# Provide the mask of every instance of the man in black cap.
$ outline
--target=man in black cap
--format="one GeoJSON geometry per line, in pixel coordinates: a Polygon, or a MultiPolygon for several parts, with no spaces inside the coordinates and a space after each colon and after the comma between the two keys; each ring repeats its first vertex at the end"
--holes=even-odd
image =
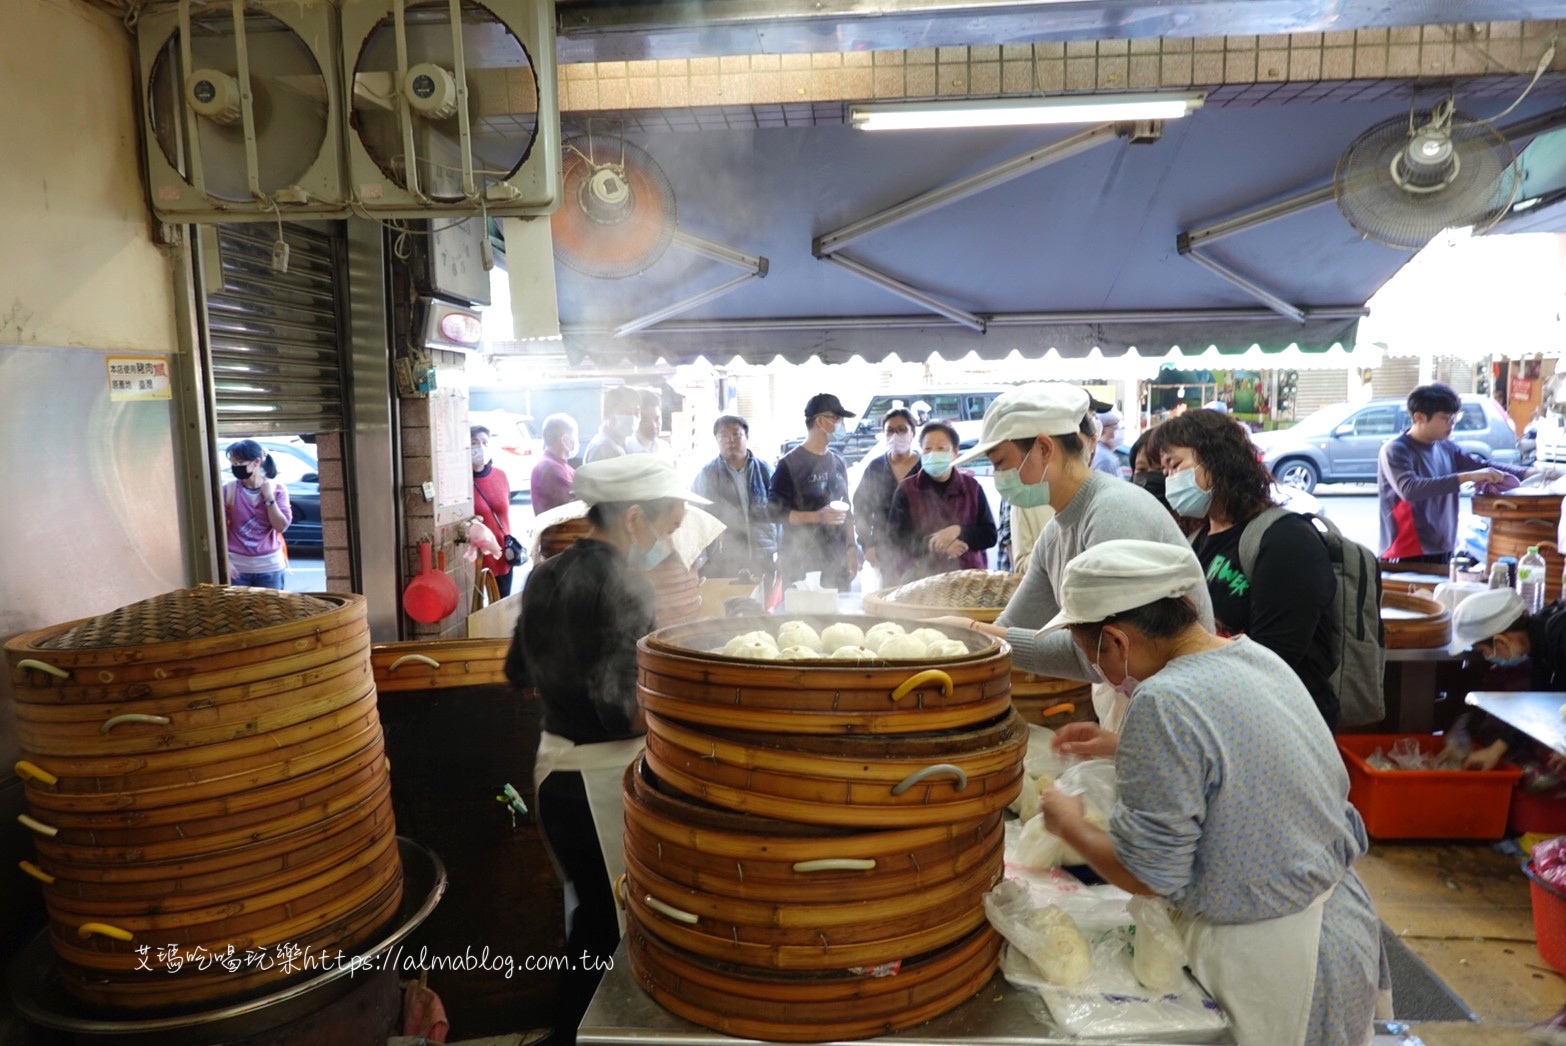
{"type": "Polygon", "coordinates": [[[849,500],[846,462],[828,446],[830,437],[844,419],[857,416],[844,408],[837,396],[823,393],[811,397],[805,408],[807,440],[779,460],[769,488],[769,504],[774,520],[783,526],[778,568],[785,586],[801,579],[810,571],[821,571],[821,587],[847,589],[859,566],[849,500]]]}

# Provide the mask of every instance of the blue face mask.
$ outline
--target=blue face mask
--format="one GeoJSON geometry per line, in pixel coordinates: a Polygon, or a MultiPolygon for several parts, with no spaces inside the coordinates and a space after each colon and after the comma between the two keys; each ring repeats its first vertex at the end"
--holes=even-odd
{"type": "Polygon", "coordinates": [[[637,415],[618,414],[611,417],[610,430],[613,436],[623,442],[635,433],[638,422],[637,415]]]}
{"type": "Polygon", "coordinates": [[[672,546],[667,538],[658,537],[650,548],[643,550],[633,543],[627,551],[627,559],[632,569],[644,572],[650,571],[666,559],[672,552],[672,546]]]}
{"type": "Polygon", "coordinates": [[[1025,464],[1033,452],[1031,448],[1017,468],[994,472],[994,481],[997,493],[1016,508],[1023,509],[1037,508],[1049,504],[1050,487],[1047,479],[1033,484],[1024,483],[1020,478],[1021,467],[1025,464]]]}
{"type": "Polygon", "coordinates": [[[1201,518],[1206,516],[1212,500],[1212,491],[1198,487],[1195,468],[1177,471],[1166,478],[1164,494],[1167,504],[1179,515],[1190,518],[1201,518]]]}
{"type": "Polygon", "coordinates": [[[1487,657],[1486,659],[1490,665],[1500,668],[1511,668],[1516,667],[1528,661],[1530,655],[1524,654],[1519,654],[1511,657],[1503,658],[1487,657]]]}
{"type": "Polygon", "coordinates": [[[949,451],[926,451],[921,454],[921,469],[929,476],[938,479],[946,475],[951,469],[955,456],[949,451]]]}

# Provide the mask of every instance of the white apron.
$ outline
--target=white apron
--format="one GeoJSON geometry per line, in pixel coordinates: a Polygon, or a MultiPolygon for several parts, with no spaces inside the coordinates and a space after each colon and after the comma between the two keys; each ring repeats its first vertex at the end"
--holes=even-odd
{"type": "Polygon", "coordinates": [[[1216,924],[1197,917],[1181,917],[1176,921],[1183,934],[1193,975],[1230,1016],[1235,1040],[1242,1044],[1268,1044],[1272,1046],[1304,1046],[1315,987],[1324,906],[1337,883],[1296,914],[1244,924],[1216,924]]]}
{"type": "MultiPolygon", "coordinates": [[[[581,775],[611,891],[625,869],[623,843],[624,816],[622,782],[625,770],[644,748],[644,738],[638,737],[623,740],[580,745],[548,732],[542,732],[534,767],[535,798],[543,781],[554,771],[576,771],[581,775]]],[[[568,933],[577,898],[567,882],[566,910],[568,933]]],[[[617,903],[616,912],[622,936],[625,929],[625,914],[617,903]]]]}

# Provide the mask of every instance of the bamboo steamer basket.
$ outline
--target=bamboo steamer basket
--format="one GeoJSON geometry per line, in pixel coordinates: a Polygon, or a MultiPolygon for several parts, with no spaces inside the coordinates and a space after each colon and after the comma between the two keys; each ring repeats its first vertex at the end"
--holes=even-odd
{"type": "Polygon", "coordinates": [[[1546,563],[1546,601],[1553,602],[1562,596],[1562,575],[1566,560],[1557,544],[1563,499],[1560,494],[1541,490],[1514,490],[1501,495],[1476,495],[1473,499],[1473,513],[1490,518],[1486,557],[1492,563],[1502,556],[1522,557],[1530,546],[1537,546],[1546,563]]]}
{"type": "Polygon", "coordinates": [[[802,822],[870,827],[899,827],[978,819],[1003,808],[1019,795],[1028,734],[1022,718],[1014,712],[993,722],[967,731],[890,738],[855,736],[833,737],[771,735],[688,726],[648,714],[647,765],[660,778],[719,807],[802,822]]]}
{"type": "MultiPolygon", "coordinates": [[[[706,620],[656,631],[638,642],[638,696],[646,711],[689,724],[794,734],[919,733],[976,726],[1007,713],[1010,702],[1010,649],[1000,641],[973,633],[936,629],[968,646],[968,656],[926,662],[877,660],[860,664],[826,659],[779,662],[739,659],[716,652],[734,635],[761,629],[774,633],[782,618],[753,617],[706,620]]],[[[840,619],[836,617],[795,617],[819,629],[840,619]]],[[[854,622],[867,629],[877,620],[857,617],[854,622]]]]}
{"type": "Polygon", "coordinates": [[[680,1016],[725,1034],[768,1041],[815,1042],[862,1038],[899,1030],[938,1016],[975,994],[989,980],[998,962],[1000,937],[987,925],[950,946],[900,963],[894,976],[875,976],[879,971],[841,971],[804,975],[756,971],[691,955],[665,945],[632,919],[627,926],[628,950],[633,977],[654,1000],[680,1016]]]}
{"type": "Polygon", "coordinates": [[[591,528],[587,517],[583,516],[560,522],[544,529],[539,535],[540,559],[546,559],[558,554],[573,544],[577,539],[586,535],[591,528]]]}
{"type": "Polygon", "coordinates": [[[371,649],[370,661],[377,690],[382,693],[469,686],[505,684],[504,665],[511,637],[449,639],[376,644],[371,649]]]}
{"type": "Polygon", "coordinates": [[[1427,597],[1392,591],[1384,591],[1381,600],[1381,617],[1384,633],[1384,647],[1388,649],[1408,649],[1445,648],[1451,641],[1451,615],[1445,605],[1427,597]]]}
{"type": "Polygon", "coordinates": [[[993,622],[1002,612],[1021,580],[1021,575],[1000,571],[976,570],[958,570],[923,578],[904,585],[881,590],[864,596],[864,606],[867,613],[893,618],[922,619],[959,612],[975,620],[993,622]]]}
{"type": "Polygon", "coordinates": [[[257,990],[301,972],[280,962],[235,972],[199,968],[233,948],[287,951],[314,944],[358,945],[398,910],[402,873],[390,810],[390,782],[378,720],[363,598],[204,586],[170,593],[94,618],[27,633],[6,644],[22,758],[19,765],[38,857],[22,869],[42,882],[52,944],[66,989],[87,1002],[135,1010],[188,1007],[257,990]],[[156,950],[191,953],[174,966],[147,962],[156,950]]]}
{"type": "Polygon", "coordinates": [[[700,579],[695,569],[684,565],[677,556],[671,554],[644,574],[654,590],[657,629],[683,624],[698,619],[701,605],[700,579]]]}

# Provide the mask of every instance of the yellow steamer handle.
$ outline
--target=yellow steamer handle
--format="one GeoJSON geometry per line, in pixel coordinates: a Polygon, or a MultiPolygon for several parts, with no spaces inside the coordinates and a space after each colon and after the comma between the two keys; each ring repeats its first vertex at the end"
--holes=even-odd
{"type": "Polygon", "coordinates": [[[134,934],[119,927],[99,922],[89,922],[78,926],[77,933],[80,938],[85,939],[95,934],[124,942],[130,942],[134,940],[134,934]]]}
{"type": "Polygon", "coordinates": [[[19,862],[19,868],[27,875],[47,885],[56,882],[56,877],[46,872],[32,862],[24,860],[19,862]]]}
{"type": "Polygon", "coordinates": [[[24,780],[34,780],[44,785],[52,787],[58,783],[58,777],[27,760],[18,760],[14,765],[13,769],[18,776],[24,780]]]}
{"type": "Polygon", "coordinates": [[[938,683],[943,696],[950,697],[954,691],[954,684],[950,674],[939,669],[926,669],[910,677],[891,692],[891,700],[896,702],[914,690],[931,683],[938,683]]]}
{"type": "Polygon", "coordinates": [[[405,663],[410,661],[422,664],[434,669],[438,669],[442,666],[437,660],[421,654],[408,654],[398,657],[389,667],[388,672],[394,672],[405,663]]]}

